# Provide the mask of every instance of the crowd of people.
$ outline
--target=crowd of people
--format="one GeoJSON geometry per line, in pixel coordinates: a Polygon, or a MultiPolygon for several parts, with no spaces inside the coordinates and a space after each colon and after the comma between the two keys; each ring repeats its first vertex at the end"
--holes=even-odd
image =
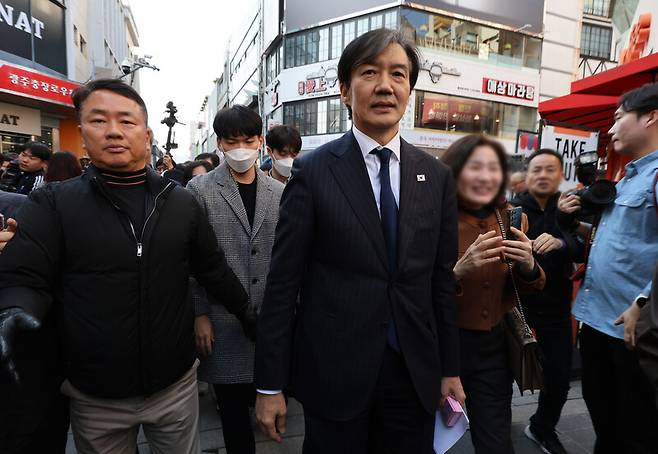
{"type": "Polygon", "coordinates": [[[399,125],[421,66],[417,49],[396,31],[380,29],[362,35],[346,46],[338,65],[341,97],[353,122],[351,132],[303,156],[301,137],[292,126],[275,126],[263,137],[261,116],[240,104],[218,111],[213,124],[221,154],[205,153],[178,165],[168,153],[151,168],[147,107],[137,91],[117,79],[90,80],[72,94],[89,163],[66,152],[53,153],[43,144],[27,142],[17,155],[4,158],[0,210],[7,221],[0,242],[0,451],[9,453],[64,452],[70,425],[78,453],[134,453],[140,427],[155,453],[199,453],[198,380],[212,385],[228,454],[256,453],[251,407],[265,435],[280,443],[285,432],[288,397],[295,397],[303,405],[305,425],[304,453],[432,453],[436,410],[452,398],[468,412],[472,443],[477,454],[510,454],[513,383],[519,380],[511,356],[509,314],[517,310],[537,341],[543,381],[536,410],[524,431],[546,454],[566,454],[556,428],[569,393],[575,340],[571,315],[578,321],[583,394],[596,434],[594,453],[656,453],[658,446],[658,303],[652,284],[658,260],[658,84],[645,85],[622,95],[610,133],[613,151],[631,157],[614,202],[585,217],[580,195],[558,190],[564,178],[562,154],[543,148],[528,156],[524,173],[510,174],[504,146],[490,137],[470,134],[454,142],[439,161],[400,138],[399,125]],[[578,263],[584,272],[573,308],[573,273],[578,263]],[[257,165],[262,148],[269,158],[257,165]]]}

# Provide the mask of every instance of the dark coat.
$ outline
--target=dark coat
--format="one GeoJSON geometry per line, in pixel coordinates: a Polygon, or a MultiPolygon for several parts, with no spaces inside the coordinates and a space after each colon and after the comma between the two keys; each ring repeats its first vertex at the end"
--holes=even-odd
{"type": "Polygon", "coordinates": [[[439,403],[441,377],[459,375],[459,346],[455,299],[456,286],[453,270],[457,255],[457,214],[454,184],[449,168],[403,140],[401,146],[399,232],[397,273],[390,275],[382,226],[363,156],[351,131],[343,136],[295,160],[291,178],[283,193],[271,265],[258,323],[255,381],[258,389],[278,390],[292,386],[296,396],[311,413],[335,420],[349,420],[368,408],[385,352],[388,325],[394,317],[401,348],[414,386],[425,409],[433,414],[439,403]],[[300,297],[295,325],[295,310],[298,293],[300,297]]]}
{"type": "Polygon", "coordinates": [[[526,234],[532,241],[544,233],[548,233],[557,238],[564,240],[565,246],[559,250],[540,255],[535,255],[537,261],[546,274],[546,283],[542,291],[520,295],[525,309],[537,315],[564,318],[570,317],[573,292],[573,284],[570,278],[574,271],[573,264],[584,260],[584,243],[578,240],[576,235],[560,228],[556,222],[557,202],[560,196],[559,192],[549,198],[543,211],[535,199],[530,193],[525,193],[516,198],[512,203],[522,208],[528,219],[529,226],[526,234]]]}
{"type": "Polygon", "coordinates": [[[33,191],[18,216],[19,231],[0,256],[0,309],[17,305],[40,317],[53,305],[62,339],[67,377],[76,388],[89,395],[106,398],[124,398],[155,393],[174,383],[192,366],[195,358],[192,303],[187,298],[189,274],[193,275],[202,286],[232,312],[241,312],[247,305],[246,294],[218,246],[207,218],[190,192],[163,179],[149,168],[147,176],[147,219],[142,232],[135,232],[128,218],[111,200],[97,170],[91,166],[84,175],[33,191]]]}

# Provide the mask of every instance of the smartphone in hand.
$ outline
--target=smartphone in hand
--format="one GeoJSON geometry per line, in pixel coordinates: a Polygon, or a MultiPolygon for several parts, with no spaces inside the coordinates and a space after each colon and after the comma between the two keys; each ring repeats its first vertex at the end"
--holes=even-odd
{"type": "Polygon", "coordinates": [[[508,209],[507,212],[509,229],[508,236],[509,239],[515,239],[515,235],[512,233],[511,228],[513,227],[521,231],[522,217],[522,207],[514,207],[508,209]]]}

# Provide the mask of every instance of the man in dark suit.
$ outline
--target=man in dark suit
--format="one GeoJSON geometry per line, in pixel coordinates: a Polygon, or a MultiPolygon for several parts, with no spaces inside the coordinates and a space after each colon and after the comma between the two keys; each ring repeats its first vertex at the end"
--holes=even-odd
{"type": "Polygon", "coordinates": [[[400,139],[398,127],[419,72],[418,50],[396,31],[381,29],[366,33],[348,45],[342,54],[338,69],[342,98],[353,118],[354,130],[294,162],[292,175],[282,198],[270,272],[259,317],[256,354],[257,417],[265,433],[279,442],[285,429],[286,404],[281,390],[290,389],[305,409],[304,453],[432,453],[434,414],[441,400],[450,395],[464,401],[459,375],[459,350],[454,297],[456,286],[452,271],[457,255],[456,196],[450,170],[435,159],[400,139]]]}

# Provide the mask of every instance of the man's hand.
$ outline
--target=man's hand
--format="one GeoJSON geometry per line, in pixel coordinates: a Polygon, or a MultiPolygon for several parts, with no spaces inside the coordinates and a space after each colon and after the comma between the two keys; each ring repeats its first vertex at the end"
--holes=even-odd
{"type": "Polygon", "coordinates": [[[5,369],[12,380],[16,385],[20,385],[20,379],[13,360],[13,344],[15,333],[17,329],[33,331],[39,329],[41,325],[40,321],[20,308],[16,307],[11,308],[0,311],[0,365],[5,369]]]}
{"type": "Polygon", "coordinates": [[[534,252],[538,254],[545,254],[562,248],[563,244],[561,240],[552,236],[548,233],[543,233],[532,241],[532,247],[534,252]]]}
{"type": "Polygon", "coordinates": [[[258,393],[256,401],[256,417],[263,433],[271,439],[281,444],[282,439],[280,434],[284,434],[286,429],[286,415],[287,411],[285,399],[283,393],[279,393],[271,395],[258,393]]]}
{"type": "Polygon", "coordinates": [[[441,398],[440,405],[443,405],[447,397],[451,396],[460,403],[460,405],[464,408],[466,397],[459,377],[443,377],[441,383],[441,398]]]}
{"type": "Polygon", "coordinates": [[[168,153],[163,156],[163,166],[164,164],[166,170],[170,170],[174,168],[173,160],[170,154],[169,155],[168,153]]]}
{"type": "Polygon", "coordinates": [[[7,226],[4,230],[0,231],[0,254],[7,244],[14,236],[18,226],[16,221],[10,217],[7,221],[7,226]]]}
{"type": "Polygon", "coordinates": [[[207,315],[200,315],[195,318],[195,324],[194,324],[196,348],[198,353],[203,356],[207,356],[211,354],[213,348],[213,344],[215,340],[213,328],[210,320],[207,315]]]}
{"type": "Polygon", "coordinates": [[[582,206],[580,197],[572,193],[566,192],[560,195],[558,202],[558,210],[570,214],[575,213],[581,210],[582,206]]]}
{"type": "Polygon", "coordinates": [[[624,324],[624,341],[627,349],[633,351],[636,346],[636,325],[641,313],[641,308],[634,302],[630,307],[619,316],[615,321],[615,325],[624,324]]]}

